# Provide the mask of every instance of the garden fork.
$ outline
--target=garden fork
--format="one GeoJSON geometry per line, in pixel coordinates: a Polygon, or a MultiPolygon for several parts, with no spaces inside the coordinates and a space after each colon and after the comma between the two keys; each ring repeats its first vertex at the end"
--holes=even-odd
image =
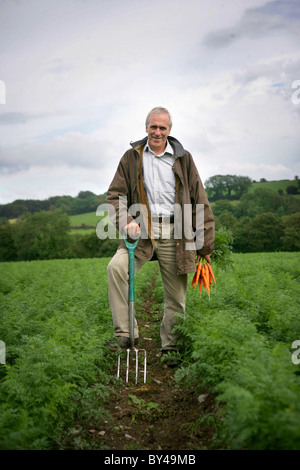
{"type": "MultiPolygon", "coordinates": [[[[135,314],[135,270],[134,261],[135,249],[138,243],[139,239],[137,239],[134,243],[130,243],[124,238],[125,243],[128,250],[129,264],[129,291],[128,296],[129,304],[128,308],[129,318],[130,346],[127,350],[126,365],[126,383],[128,383],[129,379],[130,358],[134,355],[135,365],[135,384],[138,380],[139,368],[139,356],[141,352],[143,355],[143,362],[144,364],[142,372],[143,372],[143,380],[146,384],[146,362],[147,358],[145,349],[138,350],[134,345],[134,336],[135,314]]],[[[121,355],[119,355],[118,360],[118,364],[117,377],[120,378],[121,359],[121,355]]]]}

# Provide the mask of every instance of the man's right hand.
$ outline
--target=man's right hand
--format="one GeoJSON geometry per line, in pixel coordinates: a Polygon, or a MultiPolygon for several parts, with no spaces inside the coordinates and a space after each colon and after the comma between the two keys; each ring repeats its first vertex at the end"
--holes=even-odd
{"type": "Polygon", "coordinates": [[[126,225],[123,229],[126,234],[128,234],[129,237],[135,239],[140,232],[140,228],[138,224],[134,221],[131,221],[130,223],[126,225]]]}

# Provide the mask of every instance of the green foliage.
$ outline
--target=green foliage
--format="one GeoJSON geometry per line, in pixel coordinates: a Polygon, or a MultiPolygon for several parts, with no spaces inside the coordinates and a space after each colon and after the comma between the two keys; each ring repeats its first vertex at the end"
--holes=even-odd
{"type": "Polygon", "coordinates": [[[218,200],[213,205],[213,210],[217,229],[224,227],[232,232],[234,240],[233,247],[234,251],[241,252],[280,251],[280,250],[295,251],[299,251],[299,228],[300,200],[290,195],[281,194],[268,187],[259,187],[242,196],[239,201],[218,200]]]}
{"type": "Polygon", "coordinates": [[[300,229],[299,231],[300,223],[300,212],[299,212],[282,218],[284,229],[281,239],[283,249],[287,251],[300,251],[300,229]]]}
{"type": "Polygon", "coordinates": [[[24,260],[44,259],[65,258],[69,242],[69,237],[68,233],[69,227],[69,220],[67,215],[60,211],[50,212],[52,211],[43,211],[33,214],[25,214],[15,226],[14,240],[19,259],[24,260]]]}
{"type": "Polygon", "coordinates": [[[200,390],[204,387],[216,393],[223,406],[223,433],[226,437],[230,447],[238,449],[299,449],[300,435],[300,409],[299,402],[300,382],[299,367],[291,362],[291,349],[292,342],[300,338],[300,322],[299,318],[300,296],[300,272],[299,267],[300,255],[296,253],[259,253],[239,255],[232,253],[233,269],[225,271],[216,267],[217,286],[212,289],[211,296],[199,295],[199,290],[189,289],[185,315],[180,317],[176,328],[186,352],[184,356],[189,364],[177,371],[177,380],[189,387],[193,386],[200,390]]]}
{"type": "Polygon", "coordinates": [[[230,255],[232,252],[233,239],[232,232],[223,227],[215,232],[215,245],[214,250],[212,256],[212,262],[214,262],[220,267],[224,269],[229,266],[231,262],[230,255]]]}
{"type": "MultiPolygon", "coordinates": [[[[68,436],[68,431],[78,421],[84,426],[110,419],[104,407],[106,400],[114,398],[112,384],[116,378],[116,356],[106,353],[105,342],[113,336],[113,326],[109,306],[106,268],[109,258],[85,260],[57,260],[5,263],[1,263],[0,278],[0,338],[6,344],[6,365],[0,365],[0,449],[44,449],[63,448],[62,435],[68,436]]],[[[143,301],[143,293],[148,290],[156,270],[157,263],[147,263],[136,277],[136,286],[137,298],[143,301]]],[[[150,413],[151,403],[146,406],[150,413]]]]}
{"type": "Polygon", "coordinates": [[[105,414],[103,402],[111,391],[108,387],[110,364],[105,356],[104,343],[112,333],[112,325],[108,302],[106,274],[107,260],[81,260],[5,263],[1,266],[1,286],[0,339],[6,343],[6,365],[1,366],[2,378],[0,385],[0,449],[43,449],[55,446],[63,429],[77,419],[83,422],[95,417],[91,412],[98,409],[97,419],[104,419],[105,414]]]}
{"type": "Polygon", "coordinates": [[[299,450],[300,436],[299,418],[300,414],[299,391],[300,384],[299,376],[295,375],[295,367],[291,362],[289,349],[281,344],[277,344],[273,349],[261,348],[256,351],[255,357],[244,355],[238,359],[235,370],[231,379],[220,384],[217,389],[220,394],[217,400],[227,403],[225,417],[225,423],[230,432],[226,434],[232,439],[234,449],[244,448],[245,445],[252,450],[299,450]]]}
{"type": "Polygon", "coordinates": [[[236,251],[247,252],[278,251],[282,248],[282,238],[284,235],[285,228],[280,217],[271,212],[264,212],[266,213],[261,213],[252,218],[244,218],[234,226],[233,230],[235,238],[235,245],[234,247],[236,251]]]}
{"type": "Polygon", "coordinates": [[[0,225],[0,261],[14,261],[18,258],[14,239],[14,235],[15,227],[11,224],[0,225]]]}
{"type": "MultiPolygon", "coordinates": [[[[87,425],[94,420],[108,419],[103,406],[111,394],[111,376],[112,358],[104,353],[104,343],[112,335],[112,323],[108,302],[106,268],[108,259],[77,260],[73,259],[7,263],[2,263],[0,273],[0,339],[6,343],[7,364],[0,366],[0,449],[45,449],[58,448],[63,433],[77,421],[87,425]]],[[[222,407],[222,435],[232,449],[299,449],[300,435],[300,414],[299,395],[300,383],[299,366],[291,362],[291,343],[300,338],[299,308],[300,304],[300,253],[257,253],[253,254],[231,254],[232,268],[226,271],[214,261],[212,265],[218,282],[209,297],[189,287],[185,314],[178,317],[177,330],[184,348],[183,365],[176,374],[176,380],[200,391],[205,387],[215,393],[222,407]]],[[[144,293],[154,284],[156,301],[155,310],[163,310],[163,290],[160,278],[154,279],[158,266],[157,262],[146,263],[136,277],[137,300],[142,306],[144,293]]],[[[137,411],[150,419],[159,411],[155,403],[133,396],[132,401],[137,411]]],[[[228,245],[227,233],[222,233],[225,249],[228,245]]]]}
{"type": "Polygon", "coordinates": [[[115,252],[119,244],[119,239],[108,239],[101,240],[97,237],[96,230],[89,234],[80,235],[80,234],[70,236],[70,229],[69,218],[65,212],[59,210],[55,211],[43,211],[32,214],[27,213],[23,216],[14,224],[9,224],[0,226],[0,261],[33,260],[73,258],[111,257],[115,252]]]}
{"type": "Polygon", "coordinates": [[[245,194],[241,197],[239,207],[240,205],[240,212],[242,216],[254,217],[261,213],[266,212],[276,212],[281,203],[282,198],[279,194],[274,191],[270,189],[264,188],[259,188],[249,194],[245,194]]]}
{"type": "Polygon", "coordinates": [[[0,205],[0,217],[5,217],[9,219],[14,219],[28,212],[32,214],[41,211],[52,211],[57,209],[61,209],[68,214],[77,214],[89,212],[95,212],[98,206],[106,202],[106,193],[100,195],[96,195],[90,191],[80,191],[77,197],[67,196],[59,196],[51,197],[45,200],[16,200],[11,203],[0,205]]]}
{"type": "Polygon", "coordinates": [[[251,185],[251,180],[248,176],[226,175],[216,175],[211,177],[205,181],[205,187],[209,198],[213,201],[221,199],[239,199],[243,194],[247,192],[251,185]]]}
{"type": "Polygon", "coordinates": [[[94,232],[86,235],[73,235],[71,239],[70,248],[70,257],[81,258],[107,257],[111,257],[116,251],[119,245],[120,241],[119,239],[108,239],[100,240],[97,236],[95,230],[94,232]]]}

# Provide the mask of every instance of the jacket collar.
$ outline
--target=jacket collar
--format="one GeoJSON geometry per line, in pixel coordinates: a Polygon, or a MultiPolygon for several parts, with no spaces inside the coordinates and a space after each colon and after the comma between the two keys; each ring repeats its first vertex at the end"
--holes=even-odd
{"type": "MultiPolygon", "coordinates": [[[[181,143],[175,138],[171,136],[168,136],[168,140],[174,151],[174,155],[177,157],[181,157],[185,155],[185,151],[181,143]]],[[[141,140],[134,142],[130,142],[130,144],[134,149],[138,147],[146,145],[148,138],[147,136],[141,140]]]]}

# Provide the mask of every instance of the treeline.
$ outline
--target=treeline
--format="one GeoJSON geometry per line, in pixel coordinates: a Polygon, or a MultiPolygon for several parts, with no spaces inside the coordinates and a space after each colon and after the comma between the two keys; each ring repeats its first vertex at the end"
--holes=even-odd
{"type": "MultiPolygon", "coordinates": [[[[96,232],[87,235],[81,234],[70,234],[70,227],[69,216],[60,210],[54,211],[42,211],[32,214],[28,213],[22,216],[14,223],[3,224],[0,228],[0,262],[15,261],[49,260],[54,259],[91,258],[112,257],[118,248],[120,241],[118,238],[114,239],[108,238],[102,240],[98,238],[96,232]]],[[[214,258],[218,265],[222,266],[226,264],[228,256],[231,251],[231,241],[232,237],[231,232],[223,228],[216,233],[214,258]]]]}
{"type": "MultiPolygon", "coordinates": [[[[206,180],[204,184],[209,200],[212,202],[223,199],[230,200],[238,200],[246,193],[247,193],[251,186],[256,181],[253,181],[247,176],[228,175],[215,175],[206,180]]],[[[300,181],[298,176],[296,175],[294,181],[283,190],[282,188],[278,189],[279,195],[289,194],[293,195],[300,194],[300,181]]],[[[263,183],[267,182],[266,178],[261,178],[259,182],[263,183]]]]}
{"type": "Polygon", "coordinates": [[[69,216],[60,209],[53,211],[42,211],[32,214],[27,213],[20,217],[16,223],[3,224],[0,228],[0,261],[22,261],[56,259],[108,257],[112,256],[115,252],[120,240],[109,240],[111,239],[100,240],[95,233],[85,235],[77,234],[75,235],[70,233],[70,227],[69,216]]]}
{"type": "Polygon", "coordinates": [[[60,209],[68,215],[72,215],[95,211],[98,206],[106,202],[106,193],[100,195],[96,195],[90,191],[80,191],[76,197],[68,196],[69,195],[51,197],[45,200],[35,200],[31,199],[25,200],[16,200],[11,203],[0,205],[0,220],[2,223],[9,219],[14,219],[27,212],[32,214],[41,211],[53,211],[57,209],[60,209]]]}
{"type": "Polygon", "coordinates": [[[254,191],[249,193],[245,193],[238,201],[220,200],[213,203],[213,211],[216,222],[216,228],[224,227],[232,232],[233,236],[233,248],[235,252],[251,252],[292,251],[300,251],[300,200],[292,195],[282,194],[273,190],[265,188],[259,188],[254,191]]]}
{"type": "MultiPolygon", "coordinates": [[[[224,230],[232,235],[232,243],[233,251],[240,252],[300,251],[300,199],[293,195],[265,188],[259,188],[250,192],[244,192],[239,200],[227,199],[222,198],[211,203],[215,218],[217,231],[224,230]]],[[[33,213],[27,212],[17,218],[16,223],[0,223],[0,261],[36,260],[62,258],[82,258],[109,257],[114,254],[119,243],[118,239],[108,239],[102,240],[98,238],[96,232],[89,234],[70,234],[69,214],[76,208],[70,203],[75,199],[79,199],[86,202],[91,198],[92,194],[88,192],[79,193],[78,198],[69,198],[69,207],[63,205],[59,209],[51,207],[51,210],[40,210],[33,213]]],[[[105,203],[105,195],[95,196],[93,210],[98,206],[98,202],[105,203]]]]}

